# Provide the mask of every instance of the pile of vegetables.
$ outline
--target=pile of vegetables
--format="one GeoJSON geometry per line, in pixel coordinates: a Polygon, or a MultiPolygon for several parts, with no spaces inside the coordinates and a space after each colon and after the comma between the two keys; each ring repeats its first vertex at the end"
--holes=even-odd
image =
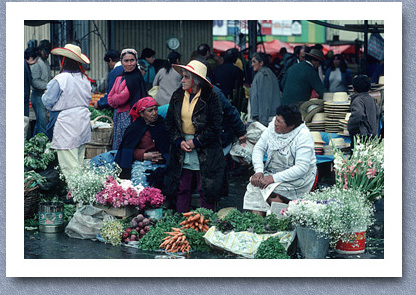
{"type": "Polygon", "coordinates": [[[111,245],[116,246],[121,245],[121,240],[122,234],[124,230],[124,226],[122,222],[118,220],[113,220],[111,221],[105,220],[103,226],[100,231],[100,233],[101,237],[105,240],[105,243],[111,243],[111,245]]]}
{"type": "Polygon", "coordinates": [[[290,259],[290,256],[287,255],[284,247],[280,242],[280,241],[279,237],[271,237],[261,243],[258,248],[254,258],[257,259],[290,259]]]}
{"type": "MultiPolygon", "coordinates": [[[[98,110],[91,106],[88,107],[91,114],[90,119],[91,121],[100,116],[107,116],[111,118],[113,117],[113,110],[107,109],[98,110]]],[[[112,123],[111,121],[106,118],[101,118],[97,120],[105,123],[112,123]]]]}
{"type": "Polygon", "coordinates": [[[258,234],[270,233],[274,232],[283,231],[287,231],[291,230],[291,224],[289,218],[277,218],[277,216],[273,214],[266,217],[262,217],[254,214],[250,212],[241,212],[236,209],[229,212],[222,220],[217,219],[214,223],[217,229],[224,233],[226,232],[233,231],[238,232],[243,231],[247,231],[254,232],[258,234]]]}
{"type": "Polygon", "coordinates": [[[210,221],[207,219],[205,219],[204,215],[201,214],[196,212],[197,211],[193,211],[191,212],[183,213],[183,215],[186,219],[180,223],[178,224],[183,226],[182,227],[181,229],[191,228],[199,232],[204,231],[204,232],[208,231],[209,227],[208,228],[207,223],[210,221]]]}
{"type": "Polygon", "coordinates": [[[122,235],[122,242],[129,243],[127,242],[134,241],[138,241],[146,235],[146,233],[150,231],[152,224],[153,226],[156,222],[156,221],[146,218],[141,214],[139,214],[131,220],[130,225],[130,227],[126,228],[122,235]]]}
{"type": "Polygon", "coordinates": [[[56,151],[50,148],[51,143],[46,135],[42,133],[38,133],[28,141],[25,141],[24,148],[24,166],[30,169],[37,170],[45,170],[49,164],[55,160],[56,156],[56,151]]]}
{"type": "Polygon", "coordinates": [[[190,248],[190,244],[189,243],[186,239],[186,237],[182,231],[178,228],[172,228],[172,232],[166,232],[164,233],[169,235],[167,237],[163,238],[163,241],[159,247],[165,249],[166,252],[174,253],[179,252],[185,253],[185,252],[189,253],[190,248]]]}
{"type": "Polygon", "coordinates": [[[33,188],[39,185],[40,186],[46,182],[46,181],[45,177],[42,176],[33,170],[29,170],[31,171],[25,171],[24,174],[24,186],[25,190],[33,188]]]}

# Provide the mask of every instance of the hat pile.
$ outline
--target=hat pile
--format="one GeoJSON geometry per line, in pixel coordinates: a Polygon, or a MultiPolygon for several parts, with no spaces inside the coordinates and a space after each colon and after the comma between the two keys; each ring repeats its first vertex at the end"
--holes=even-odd
{"type": "Polygon", "coordinates": [[[316,113],[312,118],[311,122],[309,123],[305,123],[307,127],[308,127],[310,131],[323,132],[325,132],[325,124],[326,114],[322,112],[320,113],[316,113]]]}
{"type": "Polygon", "coordinates": [[[349,136],[349,133],[347,127],[349,118],[351,114],[352,113],[347,113],[344,119],[340,119],[339,122],[340,122],[339,125],[342,130],[342,132],[339,132],[338,135],[345,136],[349,136]]]}
{"type": "Polygon", "coordinates": [[[322,139],[320,132],[311,131],[313,132],[311,132],[314,142],[314,147],[316,156],[317,155],[324,155],[324,143],[325,143],[322,139]]]}
{"type": "Polygon", "coordinates": [[[345,118],[347,113],[350,112],[350,103],[349,98],[347,92],[335,92],[331,101],[324,101],[324,113],[326,114],[325,123],[325,132],[330,133],[338,133],[343,132],[343,128],[339,126],[339,121],[345,118]]]}

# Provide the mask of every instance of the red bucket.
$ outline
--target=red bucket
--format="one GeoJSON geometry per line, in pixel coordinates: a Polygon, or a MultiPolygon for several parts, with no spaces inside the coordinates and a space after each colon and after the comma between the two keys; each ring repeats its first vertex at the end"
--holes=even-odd
{"type": "Polygon", "coordinates": [[[366,230],[361,232],[357,232],[353,233],[349,236],[349,241],[347,241],[343,242],[341,238],[337,243],[336,248],[336,252],[342,254],[359,254],[364,253],[365,249],[366,230]]]}

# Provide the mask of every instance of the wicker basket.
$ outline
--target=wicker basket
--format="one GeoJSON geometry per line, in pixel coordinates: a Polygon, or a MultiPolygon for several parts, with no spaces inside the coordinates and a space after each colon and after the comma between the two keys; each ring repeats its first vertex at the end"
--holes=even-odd
{"type": "Polygon", "coordinates": [[[111,127],[101,127],[93,129],[91,133],[91,142],[89,143],[96,145],[112,145],[113,137],[113,119],[107,116],[103,115],[97,117],[93,120],[91,122],[91,126],[93,126],[100,118],[104,118],[108,119],[111,123],[111,127]]]}
{"type": "Polygon", "coordinates": [[[34,213],[36,213],[38,209],[39,199],[39,195],[36,191],[39,187],[39,185],[33,186],[35,187],[30,187],[35,180],[31,180],[26,183],[25,182],[24,191],[24,218],[25,220],[32,217],[34,213]]]}
{"type": "Polygon", "coordinates": [[[105,145],[92,143],[88,143],[85,147],[85,159],[91,159],[100,154],[108,152],[112,150],[112,145],[105,145]]]}

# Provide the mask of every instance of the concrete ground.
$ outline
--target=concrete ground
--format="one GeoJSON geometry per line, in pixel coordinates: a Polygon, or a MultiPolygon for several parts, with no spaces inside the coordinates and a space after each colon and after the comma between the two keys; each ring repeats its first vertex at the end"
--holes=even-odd
{"type": "MultiPolygon", "coordinates": [[[[69,238],[64,232],[52,234],[25,230],[25,236],[24,255],[25,259],[152,259],[164,254],[157,252],[142,251],[135,248],[120,246],[115,247],[110,244],[106,244],[96,241],[75,239],[69,238]]],[[[327,258],[336,259],[384,259],[384,207],[383,202],[378,202],[376,207],[375,224],[367,231],[366,246],[365,253],[357,255],[346,255],[338,254],[332,249],[329,250],[327,258]]],[[[245,192],[249,177],[252,173],[251,169],[244,168],[242,169],[233,171],[229,178],[229,196],[221,200],[218,205],[219,209],[229,207],[235,207],[242,211],[243,201],[243,197],[245,192]]],[[[192,252],[186,256],[191,259],[217,259],[239,258],[230,254],[226,254],[218,252],[204,253],[192,252]]],[[[325,166],[320,166],[320,177],[319,186],[323,187],[331,184],[331,179],[330,170],[325,166]]],[[[198,199],[194,197],[193,204],[197,206],[198,199]]]]}

